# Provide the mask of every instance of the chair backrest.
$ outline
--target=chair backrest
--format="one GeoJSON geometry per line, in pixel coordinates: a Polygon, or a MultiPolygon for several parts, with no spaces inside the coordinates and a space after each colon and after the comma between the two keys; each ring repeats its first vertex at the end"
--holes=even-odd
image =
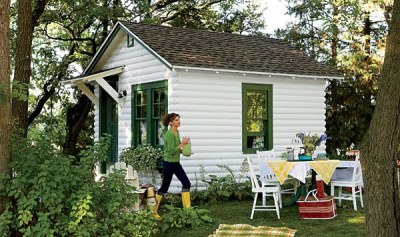
{"type": "Polygon", "coordinates": [[[270,149],[272,150],[262,151],[256,150],[258,151],[256,151],[258,159],[259,159],[259,161],[271,159],[276,159],[276,158],[275,154],[274,149],[270,149]]]}
{"type": "Polygon", "coordinates": [[[355,156],[355,161],[359,161],[360,159],[360,151],[358,150],[350,150],[346,152],[346,155],[349,156],[355,156]]]}
{"type": "Polygon", "coordinates": [[[355,160],[355,165],[353,171],[352,181],[356,183],[363,183],[362,171],[361,164],[359,160],[357,160],[356,162],[355,160]]]}
{"type": "Polygon", "coordinates": [[[337,169],[332,177],[332,181],[337,181],[342,182],[359,184],[363,186],[363,182],[362,169],[360,161],[344,161],[344,163],[337,166],[343,169],[337,169]]]}
{"type": "Polygon", "coordinates": [[[250,156],[247,156],[246,159],[248,163],[249,168],[249,172],[252,185],[252,188],[259,188],[260,186],[258,182],[258,180],[255,173],[252,160],[251,160],[250,156]]]}
{"type": "Polygon", "coordinates": [[[263,170],[265,171],[262,178],[264,183],[266,180],[267,182],[270,181],[276,182],[278,180],[272,170],[268,168],[266,161],[269,160],[274,160],[278,159],[275,155],[274,149],[270,149],[272,150],[262,151],[256,151],[257,156],[259,164],[260,164],[260,168],[261,170],[261,166],[265,166],[263,170]]]}

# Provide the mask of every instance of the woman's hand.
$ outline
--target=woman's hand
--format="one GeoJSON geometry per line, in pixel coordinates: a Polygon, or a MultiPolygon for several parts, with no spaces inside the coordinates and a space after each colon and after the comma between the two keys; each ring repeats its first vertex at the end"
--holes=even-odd
{"type": "Polygon", "coordinates": [[[184,137],[181,142],[182,146],[186,144],[190,143],[190,138],[188,137],[184,137]]]}

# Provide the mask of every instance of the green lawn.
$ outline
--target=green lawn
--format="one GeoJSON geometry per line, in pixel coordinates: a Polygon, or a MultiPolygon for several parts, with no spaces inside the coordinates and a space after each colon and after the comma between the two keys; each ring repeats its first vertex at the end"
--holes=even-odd
{"type": "Polygon", "coordinates": [[[365,236],[365,209],[360,208],[357,212],[353,210],[351,201],[343,201],[344,207],[337,207],[338,216],[331,220],[300,220],[298,217],[298,209],[296,205],[281,208],[281,219],[278,220],[275,212],[255,212],[253,220],[249,219],[252,205],[252,200],[246,200],[244,201],[232,201],[219,204],[204,206],[199,206],[199,208],[204,208],[210,210],[210,215],[215,219],[215,223],[205,225],[188,230],[175,230],[158,236],[173,237],[206,237],[218,228],[218,224],[249,224],[255,226],[261,226],[261,225],[277,227],[286,227],[298,230],[295,236],[321,236],[325,237],[348,236],[365,236]]]}

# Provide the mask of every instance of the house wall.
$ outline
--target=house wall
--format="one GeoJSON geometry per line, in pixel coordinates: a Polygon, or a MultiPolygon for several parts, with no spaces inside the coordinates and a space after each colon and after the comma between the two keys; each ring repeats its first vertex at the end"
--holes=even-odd
{"type": "MultiPolygon", "coordinates": [[[[144,47],[140,44],[136,42],[134,46],[129,48],[126,46],[127,42],[125,31],[119,31],[99,61],[94,68],[93,71],[103,70],[120,66],[125,66],[123,73],[119,74],[118,91],[125,90],[127,91],[127,95],[124,99],[120,100],[118,115],[119,116],[118,141],[118,155],[125,148],[131,146],[132,137],[131,136],[131,85],[163,80],[167,80],[172,77],[172,71],[167,67],[144,47]]],[[[95,116],[94,123],[95,139],[99,139],[99,108],[95,105],[95,116]]],[[[99,88],[98,84],[95,84],[95,93],[98,98],[99,95],[99,88]]]]}
{"type": "MultiPolygon", "coordinates": [[[[273,84],[273,146],[277,156],[281,155],[287,146],[293,146],[292,140],[297,132],[308,132],[321,134],[325,132],[325,81],[320,79],[312,79],[277,76],[240,74],[236,73],[210,72],[194,70],[181,70],[177,72],[176,84],[169,98],[169,111],[181,114],[181,122],[180,135],[191,137],[193,155],[189,158],[182,157],[181,161],[193,185],[200,176],[200,165],[205,166],[206,178],[208,174],[225,175],[227,171],[218,167],[218,165],[225,165],[238,172],[246,155],[242,153],[242,83],[273,84]]],[[[173,186],[179,187],[179,181],[174,180],[173,186]]]]}
{"type": "MultiPolygon", "coordinates": [[[[120,31],[97,64],[93,71],[125,65],[124,72],[119,75],[118,90],[127,90],[127,97],[119,104],[119,124],[118,153],[131,145],[131,85],[168,79],[168,111],[179,113],[181,117],[180,135],[191,137],[193,155],[188,158],[182,157],[181,161],[193,185],[204,186],[200,180],[201,166],[205,169],[206,179],[210,173],[220,176],[226,175],[226,170],[218,167],[218,165],[225,165],[238,173],[246,154],[242,154],[242,83],[273,84],[273,146],[277,155],[282,154],[287,146],[292,146],[292,140],[297,132],[308,132],[321,134],[325,132],[325,81],[320,79],[295,78],[283,76],[256,75],[233,73],[203,71],[195,70],[183,70],[171,71],[142,45],[138,44],[130,48],[126,48],[126,33],[120,31]]],[[[95,106],[95,138],[99,138],[99,108],[95,106]]],[[[179,192],[181,184],[175,177],[171,184],[170,192],[179,192]]],[[[97,96],[99,91],[97,86],[94,91],[97,96]]]]}

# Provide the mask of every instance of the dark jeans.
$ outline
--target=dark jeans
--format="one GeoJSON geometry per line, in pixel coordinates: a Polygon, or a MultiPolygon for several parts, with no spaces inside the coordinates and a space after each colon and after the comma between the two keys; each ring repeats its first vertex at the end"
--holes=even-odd
{"type": "Polygon", "coordinates": [[[163,178],[162,184],[160,188],[157,193],[161,195],[165,194],[168,190],[173,176],[173,174],[175,174],[182,184],[182,192],[186,192],[190,191],[190,188],[191,184],[187,176],[180,163],[178,162],[170,162],[164,161],[163,178]]]}

